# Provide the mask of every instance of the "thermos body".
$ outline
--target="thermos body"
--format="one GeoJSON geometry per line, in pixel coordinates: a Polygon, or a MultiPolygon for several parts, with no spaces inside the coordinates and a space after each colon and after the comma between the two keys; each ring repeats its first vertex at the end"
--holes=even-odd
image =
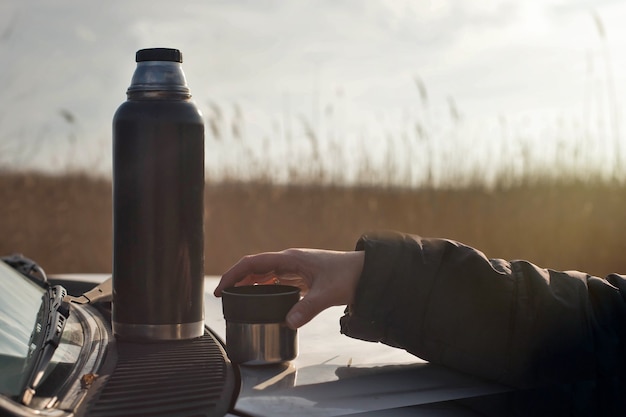
{"type": "Polygon", "coordinates": [[[204,270],[203,259],[204,247],[203,224],[204,180],[204,125],[202,115],[187,95],[152,89],[146,94],[130,93],[136,81],[136,75],[129,90],[129,99],[118,108],[113,120],[113,327],[116,337],[126,340],[149,341],[187,339],[201,336],[204,331],[203,297],[204,291],[204,270]]]}

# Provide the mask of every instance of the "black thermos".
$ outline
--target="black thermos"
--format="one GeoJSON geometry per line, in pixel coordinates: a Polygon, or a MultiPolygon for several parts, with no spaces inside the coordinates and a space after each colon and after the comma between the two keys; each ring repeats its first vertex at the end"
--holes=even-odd
{"type": "Polygon", "coordinates": [[[204,288],[203,247],[204,141],[204,125],[202,115],[192,101],[182,68],[182,53],[177,49],[155,48],[139,50],[136,54],[137,66],[127,93],[127,100],[117,110],[113,119],[113,296],[112,317],[114,334],[122,340],[149,341],[188,339],[202,336],[204,329],[203,292],[204,288]]]}

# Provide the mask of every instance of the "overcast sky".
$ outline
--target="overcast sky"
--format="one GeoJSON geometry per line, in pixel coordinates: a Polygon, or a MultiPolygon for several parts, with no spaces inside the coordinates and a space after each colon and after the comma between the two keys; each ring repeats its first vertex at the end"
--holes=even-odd
{"type": "MultiPolygon", "coordinates": [[[[184,54],[184,69],[195,100],[207,118],[214,117],[217,105],[224,119],[243,118],[244,138],[252,148],[279,142],[290,130],[297,137],[297,120],[306,121],[321,137],[330,127],[348,141],[372,141],[372,147],[380,146],[380,136],[401,134],[419,121],[435,133],[455,124],[450,109],[454,106],[467,132],[489,137],[494,123],[533,124],[540,130],[554,128],[557,118],[579,121],[582,130],[593,123],[590,114],[598,114],[610,126],[610,109],[614,109],[620,118],[626,82],[626,4],[617,1],[547,0],[528,1],[498,0],[470,2],[461,0],[405,1],[261,1],[183,1],[5,0],[0,3],[0,50],[4,58],[0,71],[0,163],[4,166],[16,161],[55,170],[85,164],[106,172],[110,165],[111,118],[123,99],[135,66],[133,53],[142,48],[160,46],[179,48],[184,54]]],[[[221,143],[207,149],[207,153],[235,156],[243,147],[221,143]]],[[[218,163],[209,156],[207,164],[218,163]]]]}

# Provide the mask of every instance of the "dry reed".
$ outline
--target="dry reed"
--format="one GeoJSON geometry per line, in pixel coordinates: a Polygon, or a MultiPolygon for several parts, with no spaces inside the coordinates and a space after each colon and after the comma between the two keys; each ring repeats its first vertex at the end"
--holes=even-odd
{"type": "MultiPolygon", "coordinates": [[[[543,266],[558,269],[577,269],[598,275],[626,270],[623,250],[626,246],[626,213],[623,209],[626,186],[616,183],[581,183],[573,182],[524,184],[500,189],[473,188],[455,189],[321,186],[317,185],[277,185],[266,182],[254,183],[209,183],[206,188],[205,239],[205,264],[207,274],[219,274],[244,254],[296,246],[329,248],[350,250],[361,233],[372,230],[393,229],[429,236],[452,238],[477,247],[491,257],[524,258],[543,266]]],[[[0,175],[0,221],[1,225],[0,254],[20,252],[38,261],[48,272],[109,272],[111,268],[111,186],[108,181],[80,175],[48,176],[30,173],[20,174],[0,175]]]]}

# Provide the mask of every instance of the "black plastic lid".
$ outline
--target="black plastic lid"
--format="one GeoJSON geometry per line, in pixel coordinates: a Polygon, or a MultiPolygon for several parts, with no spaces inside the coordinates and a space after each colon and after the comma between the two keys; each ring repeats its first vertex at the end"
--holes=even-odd
{"type": "Polygon", "coordinates": [[[136,52],[136,62],[151,61],[166,61],[183,63],[182,54],[179,49],[163,48],[151,48],[147,49],[142,49],[136,52]]]}

